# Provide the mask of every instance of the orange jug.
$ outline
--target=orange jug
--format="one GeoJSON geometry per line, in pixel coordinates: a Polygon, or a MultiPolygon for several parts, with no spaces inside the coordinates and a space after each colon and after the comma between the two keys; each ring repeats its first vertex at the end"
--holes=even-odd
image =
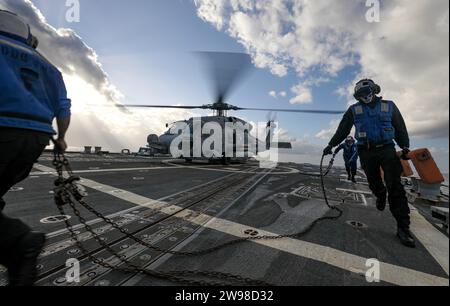
{"type": "Polygon", "coordinates": [[[420,149],[412,151],[409,156],[412,160],[414,166],[423,182],[427,184],[440,184],[445,181],[445,180],[442,174],[434,160],[429,150],[424,148],[425,149],[420,149]]]}

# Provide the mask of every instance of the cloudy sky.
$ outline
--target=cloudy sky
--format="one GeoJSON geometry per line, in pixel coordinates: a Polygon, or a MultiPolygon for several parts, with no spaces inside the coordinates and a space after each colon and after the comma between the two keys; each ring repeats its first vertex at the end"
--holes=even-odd
{"type": "MultiPolygon", "coordinates": [[[[372,77],[382,86],[384,98],[395,100],[406,119],[414,148],[425,147],[432,149],[442,168],[448,171],[449,119],[449,2],[445,0],[398,0],[380,1],[379,22],[368,23],[366,0],[331,1],[327,0],[98,0],[80,0],[80,22],[68,22],[66,0],[0,0],[0,8],[16,12],[28,20],[41,42],[39,50],[62,70],[74,108],[74,122],[68,137],[71,146],[101,145],[110,150],[133,149],[145,144],[147,134],[163,132],[166,123],[194,115],[206,115],[201,111],[193,113],[180,111],[148,110],[125,114],[112,108],[98,106],[114,103],[137,104],[195,105],[211,103],[210,83],[192,51],[229,51],[250,53],[255,69],[230,98],[230,103],[246,107],[308,108],[345,110],[352,101],[351,94],[353,84],[361,77],[372,77]]],[[[295,159],[312,162],[331,136],[340,120],[340,116],[319,116],[278,113],[277,117],[283,130],[295,139],[295,159]]],[[[267,114],[245,112],[233,115],[253,121],[265,121],[267,114]]]]}

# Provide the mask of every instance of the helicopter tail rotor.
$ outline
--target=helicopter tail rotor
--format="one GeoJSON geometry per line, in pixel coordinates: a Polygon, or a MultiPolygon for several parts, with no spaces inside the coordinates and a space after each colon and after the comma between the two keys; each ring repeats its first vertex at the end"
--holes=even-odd
{"type": "Polygon", "coordinates": [[[273,138],[273,134],[276,128],[277,113],[272,111],[269,111],[267,114],[266,119],[267,117],[266,134],[266,150],[270,150],[270,149],[272,145],[273,138]]]}

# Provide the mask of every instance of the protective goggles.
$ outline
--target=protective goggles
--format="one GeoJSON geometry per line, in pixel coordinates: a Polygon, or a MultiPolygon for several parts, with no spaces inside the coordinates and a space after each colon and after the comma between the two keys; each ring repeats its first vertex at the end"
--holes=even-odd
{"type": "Polygon", "coordinates": [[[360,87],[360,88],[356,90],[355,94],[355,98],[359,100],[359,99],[363,99],[373,97],[374,92],[371,86],[363,86],[365,87],[360,87]]]}

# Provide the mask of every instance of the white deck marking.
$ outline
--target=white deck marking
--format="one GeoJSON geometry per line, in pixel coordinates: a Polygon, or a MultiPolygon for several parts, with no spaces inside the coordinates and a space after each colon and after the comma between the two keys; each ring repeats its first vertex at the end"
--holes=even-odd
{"type": "MultiPolygon", "coordinates": [[[[165,163],[171,167],[151,167],[129,168],[100,169],[78,170],[73,171],[73,173],[78,174],[100,173],[115,172],[141,171],[158,170],[164,170],[193,169],[197,170],[218,172],[233,173],[255,173],[251,170],[241,170],[230,168],[212,168],[209,166],[187,166],[179,165],[171,163],[165,163]]],[[[47,167],[42,165],[35,165],[34,168],[41,171],[29,173],[31,176],[40,175],[53,175],[57,172],[52,168],[47,167]]],[[[272,175],[298,174],[300,171],[296,169],[288,167],[280,167],[280,169],[285,169],[285,171],[272,172],[272,175]]]]}
{"type": "MultiPolygon", "coordinates": [[[[351,272],[358,271],[366,271],[367,269],[365,265],[368,258],[362,257],[321,245],[299,240],[287,238],[282,240],[268,240],[254,241],[251,243],[256,243],[298,256],[307,258],[346,270],[351,272]]],[[[449,286],[449,280],[445,278],[382,262],[380,263],[381,273],[381,280],[393,284],[405,286],[449,286]]],[[[160,211],[167,214],[172,214],[178,210],[184,209],[174,205],[170,205],[166,202],[151,199],[90,180],[83,179],[82,184],[86,186],[140,206],[160,211]]],[[[201,226],[228,234],[237,237],[242,237],[242,232],[248,229],[258,231],[260,235],[276,235],[276,234],[256,228],[211,216],[204,214],[200,214],[199,216],[212,219],[205,224],[198,222],[194,223],[201,226]]],[[[183,211],[183,215],[197,214],[197,212],[188,209],[183,211]]],[[[36,168],[48,171],[48,167],[37,165],[36,168]]]]}
{"type": "Polygon", "coordinates": [[[365,191],[359,190],[344,189],[340,188],[336,188],[336,191],[351,193],[354,193],[360,196],[364,206],[368,206],[368,203],[366,198],[365,195],[367,195],[371,196],[372,194],[372,192],[365,191]]]}
{"type": "MultiPolygon", "coordinates": [[[[201,166],[187,166],[179,165],[170,161],[163,161],[165,164],[176,167],[194,169],[206,171],[224,172],[237,173],[255,173],[251,170],[239,170],[237,169],[229,170],[233,168],[214,168],[209,165],[201,166]]],[[[301,171],[297,169],[289,167],[278,167],[278,169],[286,169],[286,171],[273,171],[272,170],[271,175],[280,175],[297,174],[301,173],[301,171]]]]}
{"type": "MultiPolygon", "coordinates": [[[[205,183],[178,192],[161,198],[155,201],[160,202],[165,200],[176,196],[182,193],[188,192],[193,190],[204,186],[208,184],[217,182],[222,180],[232,175],[230,174],[205,183]]],[[[123,215],[135,210],[136,210],[136,207],[131,207],[131,208],[114,213],[106,216],[107,218],[111,219],[121,215],[123,215]]],[[[45,235],[50,239],[68,232],[68,229],[62,229],[45,235]]],[[[34,168],[49,172],[49,174],[56,175],[56,172],[50,172],[51,168],[37,164],[34,168]]],[[[87,222],[88,225],[93,225],[103,221],[102,219],[98,218],[99,219],[94,219],[87,222]]],[[[103,186],[107,186],[101,184],[95,183],[96,190],[99,191],[104,192],[103,186]]],[[[83,227],[83,224],[73,225],[73,229],[76,230],[83,227]]],[[[110,190],[114,189],[111,186],[109,189],[110,190]]],[[[116,197],[116,193],[112,195],[116,197]]]]}
{"type": "MultiPolygon", "coordinates": [[[[76,174],[94,173],[111,172],[117,172],[138,171],[158,170],[165,169],[163,170],[177,169],[174,167],[143,167],[139,168],[126,168],[104,169],[98,169],[80,170],[72,171],[76,174]]],[[[35,168],[43,171],[29,173],[31,174],[29,175],[42,175],[46,174],[48,175],[52,175],[56,174],[56,171],[52,168],[47,167],[42,165],[35,165],[34,168],[35,168]],[[43,169],[47,169],[44,172],[43,169]]],[[[188,167],[183,167],[186,168],[188,167]]]]}
{"type": "Polygon", "coordinates": [[[372,193],[367,191],[358,190],[344,189],[340,188],[336,188],[336,191],[344,192],[353,193],[364,195],[372,195],[372,193]]]}
{"type": "MultiPolygon", "coordinates": [[[[256,243],[295,255],[317,261],[364,276],[367,269],[365,265],[368,258],[365,258],[328,247],[295,239],[288,238],[283,240],[260,240],[251,242],[256,243]]],[[[401,286],[449,286],[449,280],[441,277],[403,267],[398,266],[382,262],[380,262],[381,276],[382,281],[401,286]]],[[[247,226],[216,217],[209,221],[198,231],[175,248],[174,251],[179,251],[193,240],[199,236],[199,234],[207,228],[234,236],[238,237],[242,237],[242,233],[246,230],[253,230],[258,231],[259,235],[275,235],[277,234],[247,226]]],[[[167,254],[148,267],[148,268],[155,269],[169,259],[173,255],[167,254]]],[[[218,216],[224,213],[230,207],[226,207],[218,216]]]]}
{"type": "Polygon", "coordinates": [[[368,203],[366,198],[364,194],[361,194],[361,197],[364,204],[364,206],[368,206],[368,203]]]}
{"type": "MultiPolygon", "coordinates": [[[[254,241],[256,243],[280,250],[292,254],[317,261],[349,271],[368,271],[365,265],[368,258],[365,258],[328,247],[312,243],[289,238],[284,240],[262,241],[254,241]]],[[[393,284],[405,286],[418,286],[429,285],[448,286],[450,280],[425,273],[382,262],[380,263],[381,271],[381,280],[393,284]]],[[[247,226],[222,219],[217,218],[210,221],[205,227],[235,236],[240,237],[243,230],[252,229],[247,226]]],[[[269,232],[254,228],[261,235],[276,235],[273,233],[269,232]]]]}
{"type": "Polygon", "coordinates": [[[411,214],[411,230],[413,233],[440,265],[448,275],[449,273],[449,239],[445,235],[440,232],[421,215],[416,209],[412,209],[411,214]]]}

